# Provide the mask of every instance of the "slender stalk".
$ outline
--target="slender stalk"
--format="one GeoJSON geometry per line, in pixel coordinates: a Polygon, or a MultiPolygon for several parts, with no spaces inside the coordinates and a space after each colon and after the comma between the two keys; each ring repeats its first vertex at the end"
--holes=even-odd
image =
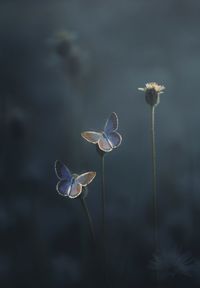
{"type": "Polygon", "coordinates": [[[7,133],[5,125],[6,115],[6,104],[7,104],[6,100],[7,100],[5,95],[4,92],[1,96],[1,100],[0,117],[0,122],[1,128],[0,126],[1,140],[1,156],[0,154],[1,160],[1,166],[0,168],[3,172],[4,174],[5,159],[6,161],[7,151],[7,133]]]}
{"type": "Polygon", "coordinates": [[[106,259],[106,246],[105,242],[106,236],[105,229],[106,231],[105,223],[106,225],[105,216],[105,204],[106,200],[105,193],[106,195],[105,188],[105,158],[104,160],[105,154],[102,154],[101,157],[101,182],[102,206],[102,251],[103,263],[102,261],[103,267],[103,275],[105,286],[106,288],[107,286],[107,276],[106,272],[107,268],[106,259]]]}
{"type": "Polygon", "coordinates": [[[102,230],[103,246],[105,243],[105,173],[104,175],[105,170],[105,166],[104,155],[102,155],[101,158],[101,180],[102,184],[101,182],[102,196],[102,230]]]}
{"type": "Polygon", "coordinates": [[[155,249],[157,252],[158,248],[158,222],[157,203],[157,176],[156,157],[156,152],[155,133],[155,106],[151,107],[151,132],[152,150],[152,178],[153,192],[154,218],[154,225],[155,225],[154,229],[154,233],[155,249]]]}
{"type": "Polygon", "coordinates": [[[91,216],[89,212],[89,210],[86,203],[85,199],[82,197],[80,197],[81,203],[85,214],[88,222],[90,232],[92,243],[93,241],[94,248],[95,246],[95,234],[93,226],[93,224],[91,216]]]}
{"type": "MultiPolygon", "coordinates": [[[[151,109],[151,132],[152,160],[152,181],[153,195],[153,199],[154,219],[154,238],[155,252],[157,253],[159,250],[158,228],[158,214],[157,195],[157,175],[156,156],[156,152],[155,133],[155,106],[152,106],[151,109]]],[[[159,273],[157,270],[156,273],[157,285],[159,285],[159,273]]]]}

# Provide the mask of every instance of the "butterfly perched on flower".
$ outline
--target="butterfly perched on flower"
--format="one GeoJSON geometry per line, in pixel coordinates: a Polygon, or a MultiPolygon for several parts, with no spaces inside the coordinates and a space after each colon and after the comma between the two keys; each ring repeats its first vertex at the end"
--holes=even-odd
{"type": "Polygon", "coordinates": [[[122,136],[117,132],[118,128],[118,119],[117,115],[114,111],[109,117],[106,122],[106,123],[102,132],[90,131],[86,131],[81,133],[81,136],[86,140],[91,143],[96,144],[98,145],[99,149],[105,152],[109,152],[116,148],[120,145],[122,140],[122,136]]]}
{"type": "Polygon", "coordinates": [[[56,189],[59,194],[66,197],[72,198],[76,198],[82,193],[83,187],[85,187],[90,183],[92,182],[96,175],[96,172],[87,172],[80,175],[72,174],[71,173],[67,167],[61,162],[57,160],[55,163],[55,172],[59,180],[56,186],[56,189]]]}

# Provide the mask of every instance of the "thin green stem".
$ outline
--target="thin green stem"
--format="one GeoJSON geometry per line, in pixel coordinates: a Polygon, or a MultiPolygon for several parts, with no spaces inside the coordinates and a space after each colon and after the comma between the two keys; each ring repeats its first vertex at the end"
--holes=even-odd
{"type": "MultiPolygon", "coordinates": [[[[156,152],[155,133],[155,106],[152,106],[151,109],[151,132],[152,150],[152,177],[153,199],[154,217],[154,238],[155,252],[157,253],[159,249],[158,230],[158,214],[157,195],[157,175],[156,156],[156,152]]],[[[157,285],[159,281],[159,275],[158,271],[156,271],[157,285]]]]}
{"type": "Polygon", "coordinates": [[[82,197],[80,197],[81,203],[85,214],[88,222],[90,232],[91,238],[92,241],[94,246],[95,246],[95,234],[93,226],[93,224],[91,216],[89,212],[89,210],[86,203],[85,199],[82,197]]]}

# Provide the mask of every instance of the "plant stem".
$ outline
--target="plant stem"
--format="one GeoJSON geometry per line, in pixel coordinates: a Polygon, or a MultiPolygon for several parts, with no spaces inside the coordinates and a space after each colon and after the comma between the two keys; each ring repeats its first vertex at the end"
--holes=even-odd
{"type": "Polygon", "coordinates": [[[154,223],[155,227],[154,232],[155,250],[157,251],[158,247],[158,226],[157,203],[157,176],[156,157],[156,153],[155,134],[155,109],[154,105],[151,109],[151,131],[152,149],[152,170],[153,172],[152,177],[153,193],[154,211],[154,223]]]}
{"type": "Polygon", "coordinates": [[[102,155],[101,158],[101,178],[102,184],[101,182],[102,194],[102,231],[103,245],[104,247],[105,241],[105,173],[104,175],[105,170],[104,159],[104,155],[102,155]]]}
{"type": "Polygon", "coordinates": [[[93,224],[91,216],[89,212],[89,210],[86,203],[85,199],[82,197],[80,197],[81,203],[85,213],[88,223],[91,237],[91,239],[93,243],[93,244],[95,248],[95,234],[93,226],[93,224]]]}
{"type": "Polygon", "coordinates": [[[105,218],[105,163],[104,158],[105,154],[102,154],[101,157],[101,180],[102,198],[102,250],[103,256],[102,254],[103,259],[103,263],[102,261],[103,267],[103,275],[106,288],[107,287],[106,264],[106,252],[105,237],[106,239],[105,230],[106,230],[105,223],[106,223],[105,218]]]}
{"type": "MultiPolygon", "coordinates": [[[[154,217],[154,238],[155,252],[157,253],[159,249],[158,230],[158,216],[157,197],[157,175],[156,156],[156,152],[155,133],[155,106],[152,106],[151,109],[151,128],[152,154],[152,181],[153,195],[153,199],[154,217]]],[[[159,280],[159,275],[158,271],[156,271],[157,285],[159,280]]]]}
{"type": "MultiPolygon", "coordinates": [[[[6,100],[7,100],[5,95],[4,92],[1,96],[1,102],[0,121],[1,125],[0,130],[2,142],[1,149],[1,154],[0,156],[2,160],[1,163],[0,171],[1,169],[3,173],[5,172],[4,169],[5,171],[4,165],[5,167],[5,162],[7,154],[7,135],[7,130],[5,126],[6,118],[6,112],[7,104],[6,100]]],[[[2,179],[4,178],[3,176],[2,179]]]]}

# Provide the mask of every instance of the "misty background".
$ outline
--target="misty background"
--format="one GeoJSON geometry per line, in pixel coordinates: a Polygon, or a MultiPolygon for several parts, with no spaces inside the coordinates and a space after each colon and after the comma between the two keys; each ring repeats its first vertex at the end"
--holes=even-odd
{"type": "Polygon", "coordinates": [[[160,267],[162,287],[196,287],[200,284],[200,233],[199,228],[200,206],[199,112],[200,102],[199,92],[200,48],[200,2],[195,0],[116,0],[98,1],[94,0],[24,1],[0,1],[0,180],[1,184],[0,203],[0,287],[58,287],[103,287],[99,270],[91,271],[95,261],[91,249],[87,223],[79,201],[62,198],[55,190],[57,181],[54,169],[54,161],[59,158],[74,172],[79,173],[94,169],[97,173],[97,177],[90,186],[87,201],[94,222],[97,238],[100,239],[101,227],[100,160],[95,147],[82,139],[80,133],[85,130],[101,130],[111,112],[115,111],[119,118],[119,131],[124,139],[120,147],[107,155],[105,159],[108,268],[111,287],[155,287],[155,277],[153,267],[160,267]],[[150,129],[150,108],[138,88],[152,81],[164,85],[166,89],[156,110],[156,135],[158,171],[159,235],[162,256],[158,259],[153,256],[153,231],[150,129]]]}

